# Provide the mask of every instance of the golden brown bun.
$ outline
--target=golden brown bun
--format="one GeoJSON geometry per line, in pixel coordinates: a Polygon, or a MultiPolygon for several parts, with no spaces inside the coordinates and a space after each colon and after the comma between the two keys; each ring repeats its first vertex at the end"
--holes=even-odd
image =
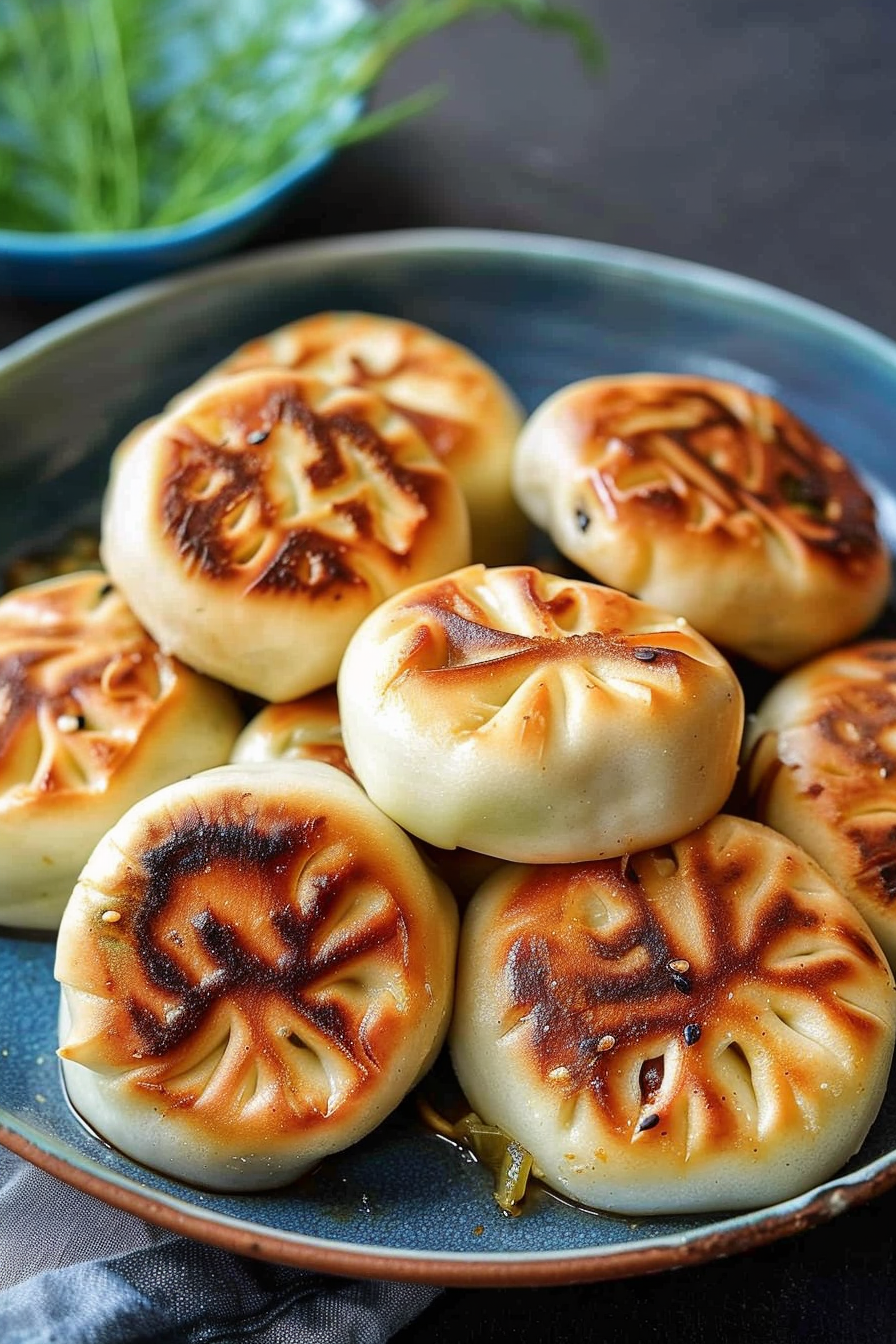
{"type": "Polygon", "coordinates": [[[338,685],[344,740],[351,766],[373,800],[411,833],[445,849],[459,846],[522,862],[569,862],[624,853],[685,834],[720,810],[734,781],[743,721],[743,694],[731,669],[719,653],[684,622],[619,592],[523,566],[488,569],[476,565],[410,589],[382,604],[355,633],[343,660],[338,685]]]}
{"type": "Polygon", "coordinates": [[[529,1149],[548,1184],[588,1205],[617,1212],[663,1214],[761,1206],[796,1195],[831,1176],[861,1145],[883,1098],[893,1049],[896,996],[888,967],[865,922],[812,861],[784,837],[755,823],[722,815],[673,845],[612,862],[499,870],[473,899],[463,923],[451,1048],[457,1076],[473,1109],[529,1149]]]}
{"type": "Polygon", "coordinates": [[[354,777],[344,749],[335,687],[328,687],[297,700],[265,706],[246,726],[234,745],[230,760],[235,763],[267,762],[283,760],[316,760],[339,769],[354,777]]]}
{"type": "Polygon", "coordinates": [[[408,838],[370,803],[357,784],[332,767],[312,762],[223,766],[161,791],[131,810],[98,846],[83,872],[60,927],[55,976],[62,982],[61,1049],[66,1086],[75,1108],[102,1136],[141,1162],[182,1179],[217,1189],[250,1190],[284,1184],[328,1155],[360,1139],[392,1110],[431,1062],[443,1039],[451,1006],[457,925],[455,902],[422,862],[408,838]]]}
{"type": "Polygon", "coordinates": [[[50,580],[13,591],[0,599],[0,924],[55,929],[82,865],[101,836],[137,800],[173,780],[226,761],[243,720],[231,690],[200,676],[166,654],[151,640],[105,574],[91,571],[50,580]]]}
{"type": "Polygon", "coordinates": [[[126,444],[126,451],[115,459],[104,506],[102,552],[106,566],[158,643],[201,671],[274,702],[291,699],[333,682],[347,640],[361,619],[389,593],[463,563],[469,554],[467,511],[457,485],[411,425],[374,394],[362,389],[339,389],[285,370],[238,374],[201,391],[126,444]]]}
{"type": "Polygon", "coordinates": [[[640,374],[587,380],[562,389],[537,410],[522,433],[515,456],[514,481],[518,501],[565,555],[597,578],[683,616],[711,640],[771,668],[784,668],[861,633],[879,615],[890,585],[890,561],[876,527],[874,504],[845,460],[778,402],[733,384],[692,376],[640,374]]]}
{"type": "Polygon", "coordinates": [[[744,745],[745,780],[757,818],[790,837],[816,859],[869,923],[892,965],[896,965],[896,641],[875,641],[832,652],[787,675],[768,695],[750,721],[744,745]]]}
{"type": "Polygon", "coordinates": [[[473,558],[494,564],[517,559],[525,545],[526,521],[513,499],[510,483],[512,451],[523,420],[522,409],[497,374],[467,349],[426,328],[403,319],[360,312],[323,312],[302,319],[244,345],[209,374],[205,382],[230,374],[263,367],[286,367],[334,384],[369,388],[412,421],[432,450],[456,478],[467,501],[471,520],[473,558]]]}

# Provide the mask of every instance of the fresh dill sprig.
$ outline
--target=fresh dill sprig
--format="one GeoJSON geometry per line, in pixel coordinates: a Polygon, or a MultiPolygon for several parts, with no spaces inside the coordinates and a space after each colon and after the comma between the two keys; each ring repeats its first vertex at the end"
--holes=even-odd
{"type": "Polygon", "coordinates": [[[393,0],[382,9],[360,8],[356,0],[127,0],[0,0],[0,227],[42,231],[104,232],[174,225],[231,202],[289,166],[346,143],[381,134],[432,105],[441,91],[428,88],[379,110],[358,114],[359,104],[401,52],[427,36],[463,18],[510,14],[533,26],[566,34],[589,66],[600,64],[601,45],[588,19],[575,10],[543,0],[393,0]]]}

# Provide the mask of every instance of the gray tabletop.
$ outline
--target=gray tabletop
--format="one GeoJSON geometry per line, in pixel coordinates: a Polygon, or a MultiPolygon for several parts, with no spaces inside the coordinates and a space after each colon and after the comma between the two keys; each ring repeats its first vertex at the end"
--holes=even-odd
{"type": "MultiPolygon", "coordinates": [[[[608,47],[608,67],[597,81],[587,78],[562,40],[529,32],[505,18],[467,22],[406,56],[381,86],[379,102],[435,79],[447,82],[451,93],[426,119],[343,154],[313,191],[269,229],[258,245],[312,236],[424,225],[492,226],[599,239],[707,262],[760,278],[830,305],[896,338],[896,3],[889,0],[578,0],[599,23],[608,47]]],[[[399,1338],[406,1341],[542,1339],[667,1340],[686,1331],[692,1340],[720,1339],[877,1341],[896,1337],[896,1195],[888,1195],[827,1227],[727,1262],[637,1281],[530,1292],[504,1290],[447,1293],[399,1338]]],[[[0,344],[5,344],[64,311],[60,306],[0,297],[0,344]]]]}

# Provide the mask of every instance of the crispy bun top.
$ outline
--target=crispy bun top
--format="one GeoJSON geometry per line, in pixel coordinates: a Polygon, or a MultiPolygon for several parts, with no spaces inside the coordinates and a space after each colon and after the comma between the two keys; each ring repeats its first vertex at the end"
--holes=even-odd
{"type": "Polygon", "coordinates": [[[768,694],[749,724],[744,751],[746,784],[757,818],[790,836],[814,856],[864,915],[893,964],[896,959],[896,641],[870,641],[831,652],[790,673],[768,694]]]}
{"type": "MultiPolygon", "coordinates": [[[[283,1180],[373,1127],[413,1083],[441,1039],[451,998],[456,915],[451,898],[425,868],[408,839],[374,808],[357,785],[338,770],[315,762],[283,762],[271,765],[229,765],[164,789],[131,810],[94,851],[62,920],[56,965],[71,1020],[59,1051],[67,1066],[77,1063],[100,1080],[85,1118],[123,1147],[118,1129],[141,1111],[162,1113],[175,1134],[170,1150],[192,1152],[196,1180],[239,1185],[242,1158],[252,1184],[283,1180]]],[[[82,1109],[84,1085],[78,1072],[73,1100],[82,1109]]]]}
{"type": "Polygon", "coordinates": [[[413,551],[417,534],[439,510],[444,476],[435,470],[413,427],[364,389],[339,389],[286,374],[264,372],[218,385],[185,405],[173,421],[164,421],[157,435],[161,475],[160,513],[168,543],[187,566],[217,581],[236,580],[241,595],[297,590],[318,593],[366,581],[365,552],[399,574],[413,551]]]}
{"type": "Polygon", "coordinates": [[[351,765],[374,800],[411,832],[447,849],[459,845],[505,858],[542,862],[606,856],[676,836],[705,820],[722,805],[733,781],[743,719],[743,692],[723,656],[685,623],[614,590],[520,566],[491,569],[472,566],[398,594],[378,608],[357,632],[343,662],[338,685],[344,737],[351,765]]]}
{"type": "Polygon", "coordinates": [[[479,559],[513,558],[506,548],[512,536],[522,546],[521,522],[510,492],[510,460],[524,416],[513,395],[493,370],[464,347],[420,325],[403,319],[360,312],[319,312],[245,344],[213,370],[204,383],[234,373],[266,367],[284,367],[333,384],[370,389],[412,422],[433,452],[457,478],[467,500],[474,529],[474,556],[479,559]],[[497,536],[505,548],[500,557],[493,553],[497,536]]]}
{"type": "Polygon", "coordinates": [[[91,570],[16,589],[0,599],[0,923],[35,928],[55,929],[80,869],[98,839],[138,799],[173,780],[225,762],[244,720],[232,692],[165,654],[140,625],[121,594],[103,574],[91,570]]]}
{"type": "Polygon", "coordinates": [[[502,869],[475,896],[464,920],[452,1049],[459,1077],[473,1107],[528,1146],[551,1182],[599,1206],[635,1211],[750,1206],[808,1187],[853,1153],[874,1117],[885,1087],[896,1019],[893,979],[868,927],[813,862],[792,843],[758,824],[721,815],[693,834],[666,847],[603,863],[502,869]]]}
{"type": "Polygon", "coordinates": [[[783,667],[860,631],[880,611],[889,585],[889,561],[877,529],[874,503],[846,460],[778,401],[731,383],[696,376],[641,374],[590,379],[561,390],[535,413],[520,439],[515,466],[516,494],[532,517],[550,531],[560,549],[598,578],[681,612],[714,641],[773,667],[783,667]],[[810,621],[801,609],[814,600],[810,621]]]}
{"type": "Polygon", "coordinates": [[[494,439],[514,438],[522,418],[512,396],[494,372],[466,348],[418,324],[403,319],[360,312],[323,312],[306,317],[243,345],[212,371],[211,378],[260,368],[283,367],[336,384],[372,389],[415,424],[434,452],[458,471],[465,459],[476,459],[494,439]]]}
{"type": "Polygon", "coordinates": [[[177,681],[197,681],[191,672],[163,653],[140,625],[119,591],[100,572],[84,572],[16,589],[0,598],[0,809],[47,801],[50,795],[100,793],[105,791],[177,690],[177,681]]]}
{"type": "Polygon", "coordinates": [[[362,616],[392,591],[451,567],[469,555],[468,515],[456,483],[433,456],[415,428],[373,393],[361,388],[339,388],[286,371],[264,370],[213,383],[145,430],[114,463],[104,511],[102,554],[149,630],[192,665],[273,701],[292,698],[333,681],[345,641],[362,616]],[[303,659],[291,653],[297,634],[304,641],[303,659]]]}

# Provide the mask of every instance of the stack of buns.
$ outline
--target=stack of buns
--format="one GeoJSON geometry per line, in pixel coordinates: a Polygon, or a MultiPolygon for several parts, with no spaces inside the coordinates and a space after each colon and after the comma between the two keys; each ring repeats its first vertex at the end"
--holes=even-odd
{"type": "Polygon", "coordinates": [[[315,314],[239,349],[153,419],[136,427],[115,453],[104,506],[100,556],[107,572],[21,590],[0,601],[0,827],[27,824],[29,845],[0,873],[0,919],[51,927],[66,900],[42,870],[58,865],[67,896],[59,932],[62,1072],[74,1107],[102,1135],[135,1158],[186,1181],[237,1191],[286,1183],[325,1156],[355,1142],[396,1106],[434,1060],[446,1037],[468,1103],[524,1146],[547,1185],[590,1206],[630,1214],[750,1207],[793,1196],[833,1174],[860,1147],[883,1101],[896,1033],[896,647],[880,642],[836,650],[868,628],[887,599],[890,560],[876,528],[874,504],[847,461],[774,399],[707,378],[642,374],[592,379],[558,391],[525,422],[513,395],[486,365],[456,344],[411,322],[367,314],[315,314]],[[784,673],[744,734],[745,696],[728,656],[784,673]],[[525,564],[525,518],[576,568],[570,578],[525,564]]]}

